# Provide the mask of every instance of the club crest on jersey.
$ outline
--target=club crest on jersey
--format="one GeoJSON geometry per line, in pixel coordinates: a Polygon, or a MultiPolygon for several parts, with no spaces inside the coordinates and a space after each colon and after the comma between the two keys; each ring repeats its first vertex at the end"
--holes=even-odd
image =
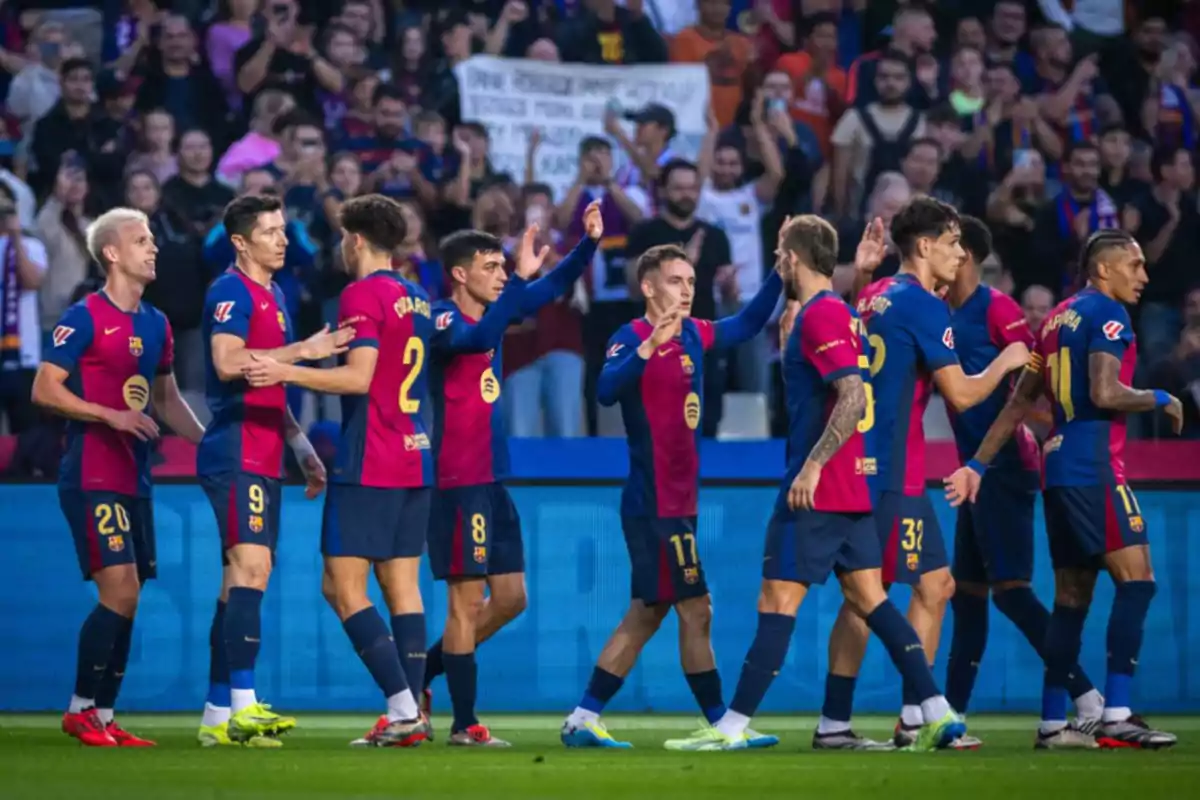
{"type": "Polygon", "coordinates": [[[620,343],[614,343],[608,350],[606,354],[606,358],[609,359],[614,358],[623,349],[624,345],[620,343]]]}
{"type": "Polygon", "coordinates": [[[1106,338],[1111,341],[1117,341],[1125,327],[1122,323],[1113,320],[1107,322],[1103,325],[1102,330],[1106,338]]]}
{"type": "Polygon", "coordinates": [[[877,462],[875,458],[867,457],[859,457],[855,459],[855,472],[856,476],[875,476],[877,473],[877,462]]]}
{"type": "Polygon", "coordinates": [[[699,425],[701,416],[701,408],[700,399],[697,393],[693,392],[689,392],[685,399],[684,410],[684,415],[687,426],[692,430],[697,429],[699,425]]]}
{"type": "Polygon", "coordinates": [[[696,567],[685,567],[683,570],[683,577],[686,584],[693,585],[697,583],[699,579],[699,569],[696,567]]]}
{"type": "Polygon", "coordinates": [[[128,407],[133,410],[142,411],[148,406],[150,394],[150,388],[146,378],[139,374],[128,378],[122,388],[123,398],[128,407]]]}
{"type": "Polygon", "coordinates": [[[71,327],[60,325],[55,328],[52,334],[52,339],[55,347],[59,347],[63,345],[76,330],[71,327]]]}
{"type": "Polygon", "coordinates": [[[427,434],[423,433],[416,434],[404,434],[404,447],[406,452],[411,452],[430,449],[431,445],[427,434]]]}
{"type": "Polygon", "coordinates": [[[446,330],[451,324],[453,316],[453,312],[445,312],[438,314],[435,320],[435,328],[438,330],[446,330]]]}
{"type": "Polygon", "coordinates": [[[1139,515],[1133,515],[1129,517],[1129,522],[1131,530],[1135,533],[1142,533],[1144,529],[1144,523],[1143,518],[1139,515]]]}
{"type": "Polygon", "coordinates": [[[476,546],[473,550],[473,558],[476,563],[482,564],[486,562],[487,556],[486,547],[482,546],[476,546]]]}
{"type": "Polygon", "coordinates": [[[919,567],[920,556],[916,553],[908,553],[906,556],[906,566],[909,571],[916,571],[919,567]]]}
{"type": "Polygon", "coordinates": [[[226,323],[231,317],[231,313],[234,306],[234,301],[224,301],[216,304],[213,315],[214,320],[219,323],[226,323]]]}
{"type": "Polygon", "coordinates": [[[684,353],[680,355],[681,368],[686,375],[693,375],[695,370],[694,363],[688,354],[684,353]]]}
{"type": "Polygon", "coordinates": [[[115,535],[107,536],[107,545],[109,550],[113,552],[120,552],[124,550],[125,546],[123,535],[117,534],[115,535]]]}
{"type": "Polygon", "coordinates": [[[483,400],[489,404],[493,404],[499,399],[501,391],[500,384],[495,375],[492,369],[489,367],[483,371],[480,377],[480,390],[483,400]]]}
{"type": "Polygon", "coordinates": [[[248,526],[251,532],[256,533],[261,533],[263,529],[263,519],[261,515],[251,514],[248,520],[248,526]]]}
{"type": "Polygon", "coordinates": [[[286,332],[287,328],[284,314],[282,310],[277,310],[277,321],[279,325],[281,331],[286,332]]]}
{"type": "Polygon", "coordinates": [[[942,341],[945,346],[950,349],[954,350],[954,337],[952,328],[947,327],[944,332],[942,337],[942,341]]]}
{"type": "Polygon", "coordinates": [[[144,352],[144,348],[142,338],[138,336],[129,336],[129,352],[135,357],[140,357],[144,352]]]}

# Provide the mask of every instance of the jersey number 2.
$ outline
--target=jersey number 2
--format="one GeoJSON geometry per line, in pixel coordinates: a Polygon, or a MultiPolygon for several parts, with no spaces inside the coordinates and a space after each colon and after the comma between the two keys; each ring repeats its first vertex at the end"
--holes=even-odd
{"type": "Polygon", "coordinates": [[[420,338],[413,336],[406,341],[403,353],[403,364],[411,368],[401,383],[399,395],[399,406],[401,411],[406,414],[415,414],[419,412],[421,400],[409,397],[410,391],[420,374],[423,364],[425,352],[424,343],[420,338]]]}
{"type": "Polygon", "coordinates": [[[1071,395],[1071,383],[1072,379],[1071,370],[1070,349],[1065,347],[1057,352],[1049,355],[1046,362],[1049,369],[1051,389],[1055,399],[1063,411],[1065,421],[1073,420],[1074,414],[1073,403],[1071,395]]]}

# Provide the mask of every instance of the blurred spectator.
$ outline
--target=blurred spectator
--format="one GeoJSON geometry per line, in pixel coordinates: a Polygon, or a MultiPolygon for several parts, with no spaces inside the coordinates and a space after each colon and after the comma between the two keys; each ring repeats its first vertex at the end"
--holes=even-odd
{"type": "MultiPolygon", "coordinates": [[[[1118,209],[1112,198],[1099,187],[1100,165],[1098,148],[1088,140],[1068,145],[1063,166],[1064,189],[1040,210],[1032,230],[1032,257],[1038,271],[1038,281],[1058,291],[1060,297],[1073,290],[1077,279],[1077,262],[1079,249],[1091,234],[1100,229],[1118,227],[1118,209]]],[[[1021,289],[1021,282],[1017,278],[1017,287],[1021,289]]]]}
{"type": "Polygon", "coordinates": [[[1162,54],[1147,85],[1146,95],[1140,113],[1142,127],[1159,147],[1181,146],[1194,151],[1200,142],[1200,133],[1196,130],[1200,122],[1200,96],[1192,84],[1196,69],[1196,59],[1193,52],[1194,43],[1178,36],[1162,54]]]}
{"type": "Polygon", "coordinates": [[[151,173],[160,185],[178,173],[179,167],[178,159],[173,150],[175,139],[175,122],[170,113],[160,108],[143,113],[141,119],[141,130],[137,151],[129,157],[126,163],[126,174],[136,171],[143,171],[151,173]]]}
{"type": "Polygon", "coordinates": [[[346,109],[338,125],[325,125],[337,142],[357,138],[370,137],[375,121],[374,98],[377,90],[384,85],[376,74],[367,74],[358,78],[349,80],[344,94],[346,109]]]}
{"type": "Polygon", "coordinates": [[[162,184],[162,204],[178,217],[190,224],[192,233],[202,236],[221,218],[224,208],[234,197],[234,191],[213,179],[213,148],[211,140],[207,133],[200,129],[193,129],[184,132],[179,138],[178,173],[162,184]]]}
{"type": "Polygon", "coordinates": [[[281,148],[275,129],[275,121],[294,107],[295,103],[290,95],[281,91],[267,90],[258,94],[252,105],[253,111],[247,133],[229,147],[219,160],[216,172],[219,179],[232,186],[237,186],[241,181],[245,172],[269,164],[279,155],[281,148]]]}
{"type": "Polygon", "coordinates": [[[834,213],[840,216],[858,213],[869,190],[883,172],[899,170],[902,158],[911,140],[924,135],[925,120],[922,114],[906,101],[911,81],[908,64],[899,52],[889,51],[874,58],[868,71],[875,83],[874,101],[848,109],[833,131],[831,139],[834,149],[831,189],[834,213]]]}
{"type": "Polygon", "coordinates": [[[321,199],[330,187],[326,167],[326,147],[322,128],[316,120],[297,109],[276,120],[276,127],[282,143],[281,153],[268,168],[280,182],[280,188],[288,217],[298,222],[307,229],[311,230],[320,213],[321,199]]]}
{"type": "Polygon", "coordinates": [[[320,115],[320,106],[317,95],[319,88],[337,95],[344,87],[344,79],[340,72],[314,48],[312,26],[300,24],[297,0],[268,0],[266,33],[256,37],[238,50],[234,60],[237,86],[251,104],[264,90],[277,89],[290,93],[297,103],[313,115],[320,115]]]}
{"type": "Polygon", "coordinates": [[[1119,105],[1123,118],[1133,134],[1140,137],[1147,136],[1150,132],[1144,128],[1142,117],[1145,105],[1150,96],[1150,85],[1167,43],[1167,25],[1162,17],[1148,13],[1135,25],[1130,47],[1116,63],[1110,72],[1112,93],[1119,105]]]}
{"type": "Polygon", "coordinates": [[[43,244],[23,229],[15,200],[7,186],[0,183],[0,421],[7,419],[8,433],[19,434],[33,427],[38,417],[30,398],[34,375],[41,357],[41,335],[37,295],[48,268],[47,254],[43,244]]]}
{"type": "Polygon", "coordinates": [[[408,107],[421,106],[425,88],[431,78],[432,66],[424,30],[419,26],[413,25],[402,28],[397,36],[399,45],[387,76],[391,84],[400,90],[402,99],[408,107]]]}
{"type": "Polygon", "coordinates": [[[639,110],[625,113],[625,118],[635,123],[635,135],[631,141],[620,121],[620,115],[615,107],[611,106],[605,111],[605,132],[616,141],[625,153],[629,160],[617,175],[617,180],[625,189],[636,185],[647,192],[653,200],[659,180],[661,167],[677,157],[670,147],[670,143],[677,133],[674,113],[663,105],[652,103],[639,110]]]}
{"type": "Polygon", "coordinates": [[[1151,361],[1167,353],[1178,340],[1182,322],[1181,299],[1196,279],[1195,260],[1200,248],[1200,216],[1195,195],[1195,172],[1192,153],[1186,148],[1175,146],[1156,150],[1153,161],[1154,187],[1125,209],[1122,215],[1122,226],[1136,235],[1143,249],[1151,278],[1141,297],[1138,338],[1140,349],[1151,361]]]}
{"type": "MultiPolygon", "coordinates": [[[[1183,330],[1176,345],[1171,349],[1168,357],[1161,359],[1151,371],[1149,377],[1150,384],[1169,392],[1181,400],[1184,411],[1184,422],[1183,437],[1190,439],[1200,438],[1200,322],[1191,322],[1183,330]]],[[[1169,430],[1169,424],[1156,413],[1160,420],[1159,430],[1169,430]]]]}
{"type": "Polygon", "coordinates": [[[953,54],[950,63],[950,91],[948,99],[954,110],[962,117],[977,113],[982,110],[986,102],[984,90],[984,64],[981,52],[973,47],[960,45],[953,54]]]}
{"type": "MultiPolygon", "coordinates": [[[[805,31],[802,49],[794,53],[786,53],[779,58],[775,69],[788,75],[792,81],[789,90],[795,95],[789,106],[789,111],[796,120],[808,126],[817,137],[823,157],[828,161],[832,156],[830,135],[844,108],[847,86],[847,74],[836,65],[837,53],[837,19],[832,13],[819,13],[805,19],[805,31]]],[[[764,90],[774,77],[769,73],[764,80],[764,90]]]]}
{"type": "MultiPolygon", "coordinates": [[[[745,31],[754,36],[758,63],[764,69],[773,69],[781,55],[794,49],[797,42],[797,29],[796,20],[801,19],[796,6],[804,6],[789,0],[754,0],[752,7],[753,22],[745,31]]],[[[813,16],[829,12],[818,12],[811,14],[805,14],[804,21],[810,20],[813,16]]]]}
{"type": "Polygon", "coordinates": [[[726,25],[731,6],[730,0],[695,0],[699,12],[697,23],[682,30],[671,41],[669,52],[670,62],[705,64],[708,70],[711,108],[722,127],[732,124],[742,97],[742,82],[753,55],[753,43],[746,36],[729,30],[726,25]]]}
{"type": "Polygon", "coordinates": [[[46,21],[38,24],[33,31],[26,46],[25,57],[20,61],[13,60],[12,65],[20,67],[9,84],[5,105],[8,111],[18,119],[27,135],[31,126],[45,115],[58,103],[61,96],[60,75],[62,65],[69,60],[79,60],[83,54],[82,48],[67,39],[61,23],[46,21]]]}
{"type": "Polygon", "coordinates": [[[991,181],[999,181],[1016,166],[1028,164],[1033,151],[1041,152],[1044,160],[1056,161],[1063,153],[1063,141],[1051,125],[1042,118],[1037,103],[1033,98],[1020,96],[1021,86],[1010,64],[998,63],[989,65],[985,75],[986,108],[969,117],[970,134],[962,147],[963,155],[978,166],[991,181]]]}
{"type": "MultiPolygon", "coordinates": [[[[387,58],[383,48],[385,29],[382,19],[376,18],[376,7],[372,0],[342,0],[341,9],[329,31],[343,29],[352,34],[358,47],[362,48],[362,58],[357,63],[375,71],[386,68],[387,58]]],[[[341,69],[345,64],[333,63],[341,69]]]]}
{"type": "Polygon", "coordinates": [[[1035,333],[1040,331],[1043,322],[1055,305],[1055,294],[1049,289],[1040,285],[1031,285],[1021,295],[1021,305],[1027,324],[1035,333]]]}
{"type": "MultiPolygon", "coordinates": [[[[188,20],[183,15],[170,14],[163,16],[154,49],[149,54],[138,93],[136,107],[143,112],[160,108],[169,113],[178,129],[198,127],[205,129],[213,140],[223,146],[227,140],[226,124],[228,111],[224,94],[217,79],[199,57],[197,36],[188,20]]],[[[162,174],[157,173],[161,181],[166,179],[162,174]]]]}
{"type": "Polygon", "coordinates": [[[1126,3],[1097,0],[1075,2],[1071,0],[1065,3],[1060,0],[1038,0],[1039,9],[1048,21],[1061,27],[1070,33],[1082,56],[1113,49],[1125,32],[1126,3]]]}
{"type": "Polygon", "coordinates": [[[421,286],[427,293],[432,302],[447,295],[446,276],[439,262],[429,256],[435,249],[420,205],[410,201],[401,201],[400,206],[406,222],[406,235],[403,244],[393,255],[393,264],[405,277],[421,286]]]}
{"type": "Polygon", "coordinates": [[[86,161],[96,148],[96,126],[98,114],[93,105],[94,77],[92,67],[84,59],[68,59],[61,63],[62,98],[34,125],[30,149],[33,163],[30,185],[41,195],[50,189],[59,166],[59,160],[64,152],[73,151],[86,161]]]}
{"type": "Polygon", "coordinates": [[[98,273],[87,251],[85,232],[91,221],[85,214],[84,207],[89,185],[84,163],[77,154],[71,152],[64,154],[54,180],[51,196],[46,200],[36,218],[36,232],[46,248],[48,271],[38,294],[40,320],[44,330],[50,331],[70,303],[75,288],[86,279],[98,273]]]}
{"type": "Polygon", "coordinates": [[[210,69],[222,88],[228,108],[241,110],[242,96],[237,84],[237,76],[234,64],[235,54],[253,38],[253,23],[260,0],[218,0],[216,20],[208,26],[205,36],[205,49],[210,69]]]}
{"type": "Polygon", "coordinates": [[[559,52],[568,54],[570,61],[597,64],[631,64],[662,63],[668,61],[668,50],[666,44],[643,10],[644,0],[627,0],[626,7],[619,7],[614,0],[581,0],[585,11],[572,19],[567,20],[560,26],[557,41],[559,52]]]}
{"type": "MultiPolygon", "coordinates": [[[[126,2],[109,4],[110,10],[114,5],[121,11],[114,20],[115,24],[105,32],[101,60],[107,70],[111,70],[122,79],[129,77],[142,62],[154,28],[162,14],[153,0],[127,0],[126,2]]],[[[108,17],[112,19],[111,12],[108,17]]]]}
{"type": "Polygon", "coordinates": [[[1131,166],[1132,147],[1130,135],[1122,126],[1110,125],[1103,129],[1099,138],[1099,149],[1101,161],[1101,171],[1100,186],[1111,196],[1118,207],[1123,208],[1150,189],[1149,185],[1135,178],[1132,173],[1131,166]]]}
{"type": "Polygon", "coordinates": [[[988,26],[988,41],[985,56],[988,63],[1007,63],[1016,77],[1023,82],[1032,80],[1035,75],[1035,65],[1032,56],[1021,46],[1028,28],[1026,4],[1020,0],[997,0],[993,6],[992,14],[988,26]]]}
{"type": "Polygon", "coordinates": [[[965,16],[958,19],[953,39],[953,48],[955,52],[964,48],[971,48],[978,52],[982,60],[987,47],[988,36],[982,21],[978,16],[965,16]]]}
{"type": "MultiPolygon", "coordinates": [[[[373,119],[370,129],[362,135],[342,139],[337,146],[358,156],[365,176],[365,191],[381,193],[399,198],[416,196],[420,180],[419,173],[418,143],[408,135],[409,121],[408,111],[398,90],[390,85],[381,85],[375,90],[373,100],[373,119]]],[[[425,186],[426,198],[436,197],[436,187],[425,186]]]]}
{"type": "Polygon", "coordinates": [[[460,209],[469,209],[473,201],[478,198],[483,189],[497,178],[489,157],[489,134],[486,127],[478,123],[468,122],[458,127],[452,138],[457,157],[457,167],[454,178],[445,184],[444,200],[460,209]]]}
{"type": "Polygon", "coordinates": [[[897,172],[886,172],[880,175],[867,201],[865,215],[860,219],[849,219],[843,222],[839,230],[839,249],[838,258],[839,266],[835,272],[835,290],[843,293],[848,292],[853,284],[855,253],[867,225],[878,217],[882,222],[888,246],[888,253],[873,273],[873,278],[877,279],[893,275],[898,271],[900,264],[899,257],[890,239],[890,223],[899,210],[911,199],[912,191],[903,175],[897,172]]]}
{"type": "Polygon", "coordinates": [[[317,95],[321,106],[325,127],[331,130],[338,130],[350,107],[350,95],[354,79],[360,76],[370,74],[365,68],[366,50],[353,31],[339,23],[335,23],[326,30],[322,38],[322,49],[326,58],[346,79],[341,91],[334,93],[319,88],[317,95]]]}
{"type": "Polygon", "coordinates": [[[1026,93],[1037,95],[1041,114],[1054,128],[1065,144],[1090,142],[1104,124],[1120,121],[1120,111],[1115,101],[1108,93],[1107,86],[1100,76],[1098,56],[1092,53],[1075,62],[1071,41],[1062,27],[1048,25],[1035,30],[1030,38],[1035,62],[1035,75],[1025,86],[1026,93]]]}
{"type": "Polygon", "coordinates": [[[472,56],[472,40],[470,27],[465,16],[459,13],[451,12],[438,22],[442,55],[441,61],[434,67],[432,75],[422,94],[423,104],[431,110],[438,111],[452,128],[461,121],[460,98],[455,68],[472,56]]]}
{"type": "MultiPolygon", "coordinates": [[[[701,319],[714,319],[718,317],[716,305],[716,277],[733,264],[730,241],[722,230],[696,218],[701,186],[696,165],[678,158],[665,165],[659,178],[660,216],[640,222],[630,233],[626,266],[632,291],[641,292],[635,285],[636,259],[652,246],[675,243],[684,247],[695,270],[695,279],[691,315],[701,319]]],[[[715,436],[721,415],[724,376],[713,350],[705,363],[705,389],[703,419],[703,436],[715,436]]]]}
{"type": "MultiPolygon", "coordinates": [[[[896,83],[896,65],[902,66],[906,76],[899,99],[905,100],[916,109],[923,110],[933,105],[940,96],[940,68],[932,53],[937,37],[936,29],[929,11],[919,5],[900,6],[893,19],[891,39],[886,52],[870,52],[858,58],[850,67],[846,100],[850,103],[862,109],[882,99],[882,83],[876,72],[887,64],[891,83],[896,83]]],[[[887,91],[887,102],[896,102],[893,91],[887,91]]]]}
{"type": "Polygon", "coordinates": [[[7,168],[0,167],[0,183],[3,187],[0,191],[3,191],[12,198],[16,208],[17,215],[24,229],[30,230],[34,228],[37,209],[36,198],[31,188],[20,178],[7,168]]]}
{"type": "Polygon", "coordinates": [[[1030,286],[1046,283],[1058,276],[1057,269],[1048,276],[1037,259],[1037,249],[1031,236],[1037,220],[1043,215],[1043,209],[1050,208],[1046,184],[1046,165],[1040,152],[1030,149],[1029,155],[1007,173],[988,198],[986,219],[993,232],[994,244],[1001,261],[1012,274],[1015,292],[1020,295],[1030,286]]]}

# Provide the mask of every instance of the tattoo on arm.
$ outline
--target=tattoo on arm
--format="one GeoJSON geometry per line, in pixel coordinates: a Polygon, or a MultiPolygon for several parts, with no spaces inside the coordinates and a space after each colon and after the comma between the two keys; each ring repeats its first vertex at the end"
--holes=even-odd
{"type": "Polygon", "coordinates": [[[1095,405],[1103,409],[1120,412],[1137,412],[1153,410],[1156,406],[1156,401],[1153,391],[1145,390],[1136,390],[1121,383],[1119,377],[1121,363],[1119,359],[1110,353],[1094,352],[1088,355],[1090,398],[1095,405]]]}
{"type": "Polygon", "coordinates": [[[834,381],[838,396],[824,431],[807,458],[823,466],[853,434],[866,408],[866,392],[861,375],[851,374],[834,381]]]}
{"type": "Polygon", "coordinates": [[[1026,368],[1021,373],[1015,390],[1003,409],[986,434],[975,455],[975,460],[987,465],[1008,441],[1044,390],[1044,381],[1040,371],[1026,368]]]}

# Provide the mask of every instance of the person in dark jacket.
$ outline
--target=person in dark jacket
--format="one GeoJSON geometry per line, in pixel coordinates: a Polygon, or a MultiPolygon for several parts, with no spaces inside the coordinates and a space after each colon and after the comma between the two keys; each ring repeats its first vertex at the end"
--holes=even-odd
{"type": "Polygon", "coordinates": [[[641,0],[630,0],[625,7],[618,7],[613,0],[584,0],[585,11],[576,18],[563,23],[560,28],[556,43],[565,61],[599,64],[626,64],[666,63],[669,56],[666,43],[643,12],[641,0]]]}

